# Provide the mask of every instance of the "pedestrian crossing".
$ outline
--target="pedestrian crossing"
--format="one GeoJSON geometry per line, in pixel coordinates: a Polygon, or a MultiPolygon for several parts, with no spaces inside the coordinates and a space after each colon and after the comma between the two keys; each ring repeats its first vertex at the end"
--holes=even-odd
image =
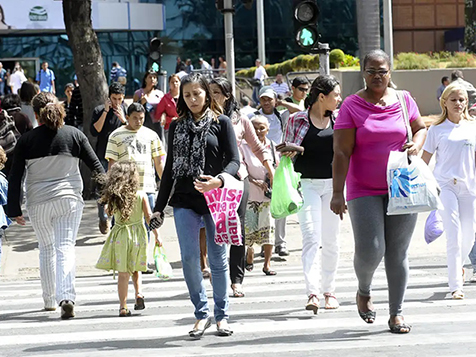
{"type": "MultiPolygon", "coordinates": [[[[396,355],[425,356],[455,356],[472,356],[476,355],[476,284],[467,284],[465,288],[466,298],[460,302],[450,299],[444,266],[425,261],[415,262],[411,272],[404,311],[407,321],[414,326],[410,334],[401,336],[390,334],[387,325],[388,305],[385,273],[382,266],[377,270],[374,280],[373,298],[378,317],[374,325],[365,324],[358,316],[355,304],[356,281],[351,262],[347,261],[338,270],[336,295],[342,307],[337,310],[320,310],[317,316],[303,309],[306,299],[302,270],[298,264],[276,263],[273,267],[279,274],[275,276],[266,276],[257,268],[245,277],[245,298],[230,298],[230,324],[235,334],[227,338],[216,336],[214,324],[199,341],[189,339],[188,333],[194,322],[193,310],[180,269],[175,271],[175,278],[165,282],[149,275],[143,275],[143,290],[147,308],[128,318],[118,318],[117,281],[110,275],[78,277],[76,282],[77,292],[76,319],[65,321],[59,319],[59,309],[55,312],[43,312],[40,280],[20,281],[0,281],[0,356],[55,356],[66,353],[72,356],[147,356],[151,355],[172,356],[318,356],[345,356],[351,353],[355,356],[392,356],[396,355]]],[[[129,306],[134,306],[132,284],[129,290],[129,306]]],[[[208,296],[212,297],[211,284],[206,281],[208,296]]]]}

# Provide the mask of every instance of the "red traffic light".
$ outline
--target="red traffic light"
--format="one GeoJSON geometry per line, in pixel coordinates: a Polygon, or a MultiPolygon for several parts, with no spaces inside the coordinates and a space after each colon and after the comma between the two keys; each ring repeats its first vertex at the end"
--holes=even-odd
{"type": "Polygon", "coordinates": [[[295,3],[294,12],[294,18],[301,23],[306,24],[312,23],[316,23],[319,16],[320,11],[318,6],[315,0],[306,0],[295,3]]]}

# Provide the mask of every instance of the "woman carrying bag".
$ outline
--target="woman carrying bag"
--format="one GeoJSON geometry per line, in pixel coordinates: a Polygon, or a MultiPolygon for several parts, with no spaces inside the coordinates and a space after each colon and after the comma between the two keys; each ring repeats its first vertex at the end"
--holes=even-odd
{"type": "Polygon", "coordinates": [[[306,101],[306,111],[299,112],[289,120],[285,136],[286,143],[291,143],[302,146],[305,150],[301,155],[296,155],[296,151],[285,155],[295,157],[294,170],[301,173],[301,180],[304,205],[298,213],[303,242],[302,253],[302,261],[308,299],[305,309],[317,314],[319,307],[319,297],[322,292],[324,296],[326,309],[338,309],[339,304],[334,294],[335,290],[335,277],[337,270],[339,254],[338,236],[339,230],[339,218],[330,209],[330,202],[332,194],[332,173],[334,112],[342,100],[339,83],[334,76],[322,75],[316,78],[312,84],[309,96],[306,101]],[[322,262],[319,261],[319,251],[322,245],[322,262]]]}
{"type": "Polygon", "coordinates": [[[228,326],[228,266],[226,245],[215,244],[215,225],[203,193],[223,186],[224,180],[220,174],[236,175],[241,164],[232,123],[229,118],[221,114],[221,108],[213,98],[207,80],[203,75],[193,73],[182,79],[177,107],[179,118],[171,123],[169,131],[168,154],[159,193],[150,225],[152,229],[160,226],[163,221],[165,207],[168,203],[173,207],[176,230],[179,242],[184,276],[195,311],[196,322],[189,334],[191,338],[201,338],[205,331],[211,324],[210,310],[200,265],[199,231],[202,219],[205,224],[207,236],[207,245],[213,284],[214,312],[218,335],[229,336],[233,333],[228,326]],[[175,190],[171,195],[173,185],[175,190]]]}
{"type": "Polygon", "coordinates": [[[447,238],[447,258],[449,287],[453,299],[459,300],[464,298],[463,288],[464,278],[463,263],[471,250],[475,240],[476,186],[476,164],[475,160],[476,142],[476,121],[468,114],[468,95],[465,89],[457,83],[453,83],[446,88],[440,98],[441,115],[430,128],[423,149],[422,159],[428,164],[436,151],[436,163],[434,171],[434,175],[441,188],[440,198],[445,209],[439,210],[447,238]]]}
{"type": "Polygon", "coordinates": [[[391,151],[407,150],[409,155],[417,155],[423,145],[426,134],[426,129],[415,102],[407,91],[404,95],[408,110],[413,141],[406,144],[407,132],[403,110],[395,90],[389,87],[391,77],[389,56],[381,50],[375,50],[366,55],[363,62],[363,72],[366,88],[346,98],[341,107],[334,128],[333,195],[331,203],[331,210],[342,218],[347,209],[344,193],[344,183],[346,183],[348,205],[355,240],[354,267],[358,280],[358,288],[356,299],[359,316],[367,323],[374,323],[376,316],[371,297],[371,288],[373,276],[383,257],[385,257],[385,269],[388,281],[390,318],[388,322],[390,331],[394,333],[408,333],[412,329],[404,320],[402,307],[408,280],[409,272],[407,252],[417,219],[417,214],[408,214],[391,216],[387,216],[388,188],[386,177],[388,159],[391,151]]]}

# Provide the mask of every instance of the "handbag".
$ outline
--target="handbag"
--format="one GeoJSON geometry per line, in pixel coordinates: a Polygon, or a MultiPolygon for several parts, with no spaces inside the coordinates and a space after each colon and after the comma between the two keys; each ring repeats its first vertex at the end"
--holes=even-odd
{"type": "Polygon", "coordinates": [[[165,252],[165,248],[161,247],[156,244],[154,248],[154,253],[153,253],[156,269],[156,276],[161,279],[167,280],[173,277],[173,269],[168,260],[165,252]]]}
{"type": "Polygon", "coordinates": [[[304,202],[301,190],[301,174],[294,171],[294,167],[290,158],[283,156],[275,173],[273,184],[273,195],[272,193],[270,208],[272,217],[276,219],[284,218],[301,210],[304,202]]]}
{"type": "Polygon", "coordinates": [[[4,150],[6,154],[10,154],[14,149],[18,140],[21,135],[15,126],[14,119],[8,114],[6,110],[3,110],[0,114],[0,145],[4,150]]]}
{"type": "MultiPolygon", "coordinates": [[[[420,157],[414,156],[409,156],[406,150],[404,151],[391,151],[389,157],[387,165],[387,174],[388,194],[389,200],[387,210],[387,215],[392,215],[407,214],[431,211],[438,209],[442,209],[442,204],[439,198],[439,186],[433,174],[428,166],[420,157]]],[[[401,104],[404,119],[407,132],[407,143],[412,140],[411,130],[406,102],[402,92],[397,90],[397,96],[401,104]]]]}

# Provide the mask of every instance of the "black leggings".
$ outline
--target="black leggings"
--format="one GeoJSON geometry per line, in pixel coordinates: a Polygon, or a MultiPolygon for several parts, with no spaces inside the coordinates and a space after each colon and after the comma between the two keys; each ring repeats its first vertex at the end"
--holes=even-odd
{"type": "Polygon", "coordinates": [[[230,256],[229,260],[230,274],[231,284],[242,284],[244,278],[245,264],[245,257],[246,247],[244,243],[245,241],[245,217],[249,193],[249,182],[248,178],[243,179],[244,187],[242,199],[239,207],[237,211],[240,219],[242,235],[242,246],[231,245],[230,250],[230,256]]]}

